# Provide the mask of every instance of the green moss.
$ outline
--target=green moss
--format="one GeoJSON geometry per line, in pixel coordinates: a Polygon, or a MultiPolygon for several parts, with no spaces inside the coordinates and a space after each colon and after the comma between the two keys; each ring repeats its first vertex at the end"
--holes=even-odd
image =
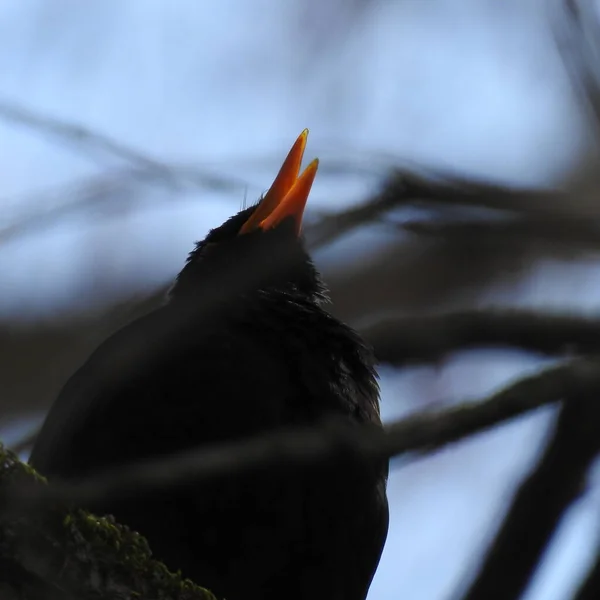
{"type": "Polygon", "coordinates": [[[74,510],[65,517],[64,525],[69,533],[69,537],[76,541],[77,545],[87,544],[90,550],[89,555],[93,556],[99,563],[116,560],[120,565],[129,571],[135,580],[143,580],[149,582],[151,587],[160,587],[166,597],[203,597],[209,600],[216,599],[209,591],[182,577],[180,572],[171,573],[164,564],[153,559],[147,540],[141,535],[118,523],[111,517],[98,517],[82,510],[74,510]]]}
{"type": "MultiPolygon", "coordinates": [[[[23,538],[28,540],[27,548],[53,554],[46,561],[48,565],[43,574],[48,580],[74,592],[104,595],[109,598],[130,599],[150,597],[160,600],[174,599],[181,600],[216,600],[215,596],[207,590],[182,577],[180,572],[173,573],[162,563],[153,559],[149,545],[143,536],[116,522],[111,516],[99,517],[79,509],[71,510],[52,508],[45,513],[17,519],[0,519],[0,535],[14,540],[7,548],[23,548],[23,538]]],[[[47,484],[47,480],[36,472],[32,467],[20,461],[14,453],[6,449],[0,441],[0,485],[22,481],[34,481],[42,485],[47,484]]]]}
{"type": "Polygon", "coordinates": [[[0,479],[6,482],[8,477],[12,481],[19,479],[47,484],[47,479],[41,475],[31,466],[19,460],[18,456],[13,452],[8,449],[0,441],[0,479]]]}

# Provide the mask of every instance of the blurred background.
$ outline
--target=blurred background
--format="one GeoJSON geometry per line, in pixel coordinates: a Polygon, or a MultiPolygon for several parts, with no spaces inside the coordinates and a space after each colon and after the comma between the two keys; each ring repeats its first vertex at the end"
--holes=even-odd
{"type": "MultiPolygon", "coordinates": [[[[35,429],[65,380],[97,344],[132,317],[157,304],[197,239],[267,189],[291,143],[305,126],[311,130],[306,157],[320,156],[321,165],[306,217],[308,242],[323,220],[370,200],[391,172],[450,173],[505,185],[568,191],[569,203],[593,197],[599,182],[600,3],[595,0],[226,0],[198,2],[191,0],[3,0],[0,13],[0,440],[17,445],[35,429]]],[[[358,327],[387,313],[407,314],[460,307],[515,306],[550,308],[597,315],[600,296],[598,245],[543,237],[500,235],[486,212],[486,226],[460,235],[415,232],[404,226],[411,223],[478,223],[477,207],[454,211],[407,203],[402,209],[314,244],[314,256],[332,291],[334,313],[358,327]]],[[[427,457],[394,461],[389,486],[392,528],[369,599],[445,599],[468,580],[498,526],[515,489],[535,463],[555,410],[545,409],[427,457]]],[[[428,408],[481,397],[548,362],[521,352],[490,350],[455,353],[436,363],[397,370],[381,366],[382,402],[385,420],[428,408]]],[[[567,516],[526,598],[530,600],[560,600],[574,590],[592,559],[600,528],[600,486],[597,478],[567,516]]]]}

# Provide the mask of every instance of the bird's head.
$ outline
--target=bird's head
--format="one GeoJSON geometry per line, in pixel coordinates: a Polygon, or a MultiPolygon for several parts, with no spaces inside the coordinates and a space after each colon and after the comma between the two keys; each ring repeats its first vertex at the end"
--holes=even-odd
{"type": "MultiPolygon", "coordinates": [[[[262,197],[258,203],[239,212],[220,226],[211,230],[204,240],[197,243],[170,292],[171,299],[201,295],[208,285],[231,286],[231,296],[268,292],[298,293],[317,301],[323,299],[324,288],[308,254],[305,250],[301,234],[302,217],[318,167],[318,159],[313,160],[301,174],[300,169],[309,130],[304,130],[293,145],[269,190],[262,197]]],[[[229,294],[224,289],[224,297],[229,294]]]]}

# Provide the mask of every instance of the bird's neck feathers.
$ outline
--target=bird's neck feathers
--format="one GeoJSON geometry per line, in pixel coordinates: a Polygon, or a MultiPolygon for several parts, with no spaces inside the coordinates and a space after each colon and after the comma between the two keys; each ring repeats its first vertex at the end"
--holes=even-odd
{"type": "Polygon", "coordinates": [[[282,296],[297,296],[319,304],[327,300],[325,287],[304,246],[302,240],[290,235],[285,227],[258,234],[252,233],[227,239],[223,244],[213,232],[190,253],[186,262],[169,293],[169,299],[174,302],[199,301],[217,291],[223,305],[260,301],[265,295],[282,296]]]}
{"type": "Polygon", "coordinates": [[[331,315],[324,307],[329,301],[326,289],[319,274],[308,257],[304,256],[285,275],[274,280],[268,279],[260,285],[244,289],[239,288],[230,294],[225,280],[225,288],[215,284],[211,277],[206,277],[207,262],[190,260],[179,276],[170,293],[168,305],[175,310],[189,310],[190,306],[197,306],[199,314],[207,310],[212,318],[201,318],[203,334],[207,334],[206,326],[216,335],[223,329],[232,328],[270,338],[273,346],[282,345],[281,351],[293,354],[296,350],[309,353],[314,361],[331,362],[333,369],[346,371],[334,374],[342,379],[349,377],[358,382],[365,396],[377,403],[378,391],[374,366],[375,360],[371,349],[355,331],[331,315]],[[215,291],[219,301],[212,303],[215,291]]]}
{"type": "Polygon", "coordinates": [[[317,300],[310,300],[303,295],[281,292],[275,293],[263,293],[260,299],[247,308],[242,326],[270,337],[273,345],[279,344],[282,352],[288,354],[292,363],[300,352],[309,356],[323,368],[329,371],[329,382],[344,391],[352,387],[362,396],[370,407],[370,416],[375,419],[379,419],[379,388],[375,366],[375,357],[372,349],[353,329],[330,314],[323,305],[329,300],[324,291],[317,300]]]}

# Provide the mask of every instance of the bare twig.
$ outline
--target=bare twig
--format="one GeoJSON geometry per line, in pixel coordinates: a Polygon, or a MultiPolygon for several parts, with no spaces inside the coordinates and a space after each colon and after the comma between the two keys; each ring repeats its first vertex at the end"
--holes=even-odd
{"type": "Polygon", "coordinates": [[[597,126],[600,126],[600,45],[599,39],[600,29],[600,18],[595,3],[587,0],[554,0],[549,6],[551,13],[551,24],[556,42],[574,87],[595,118],[597,126]]]}
{"type": "MultiPolygon", "coordinates": [[[[363,224],[378,219],[393,208],[412,206],[471,208],[499,211],[505,215],[527,217],[527,224],[505,223],[504,227],[524,233],[535,231],[542,236],[559,231],[561,238],[581,243],[581,239],[597,246],[600,234],[594,221],[600,218],[600,211],[595,197],[584,196],[580,191],[574,199],[572,194],[554,190],[535,190],[518,188],[482,181],[452,172],[439,169],[422,169],[413,172],[399,169],[390,175],[383,184],[380,192],[365,202],[342,212],[323,216],[311,228],[307,238],[312,245],[321,246],[363,224]]],[[[428,222],[420,225],[419,233],[442,234],[442,228],[428,222]]],[[[404,229],[418,230],[419,224],[405,224],[404,229]]],[[[447,226],[446,233],[453,231],[447,226]]]]}
{"type": "Polygon", "coordinates": [[[475,207],[518,214],[525,214],[535,217],[559,218],[564,217],[599,216],[600,212],[590,199],[586,204],[586,212],[579,215],[570,202],[568,193],[554,190],[546,190],[526,189],[494,183],[473,178],[457,173],[439,169],[424,176],[399,171],[391,175],[383,188],[382,195],[404,198],[404,203],[418,204],[434,202],[442,205],[475,207]]]}
{"type": "MultiPolygon", "coordinates": [[[[360,329],[362,336],[373,345],[379,361],[397,366],[438,360],[448,353],[474,347],[491,346],[520,348],[548,355],[582,353],[600,353],[600,319],[588,318],[575,315],[545,314],[528,310],[488,309],[429,315],[415,315],[391,317],[360,329]]],[[[33,444],[37,432],[33,432],[11,449],[19,453],[33,444]]]]}
{"type": "Polygon", "coordinates": [[[482,222],[466,221],[453,222],[441,221],[410,221],[399,225],[403,230],[420,235],[443,238],[450,240],[472,238],[477,241],[488,244],[497,244],[499,250],[515,243],[530,244],[539,241],[549,242],[552,247],[560,244],[559,250],[563,251],[580,252],[582,248],[592,248],[597,249],[600,245],[600,228],[598,222],[579,219],[575,220],[553,219],[525,216],[518,219],[486,221],[482,222]]]}
{"type": "Polygon", "coordinates": [[[574,600],[597,600],[600,596],[600,546],[597,551],[596,559],[588,574],[582,583],[573,599],[574,600]]]}
{"type": "Polygon", "coordinates": [[[38,114],[6,100],[0,100],[0,117],[25,126],[44,132],[76,146],[78,151],[85,149],[97,153],[107,154],[124,160],[144,171],[149,172],[167,181],[171,184],[175,184],[176,180],[171,170],[160,162],[106,135],[94,132],[87,128],[56,118],[38,114]]]}
{"type": "MultiPolygon", "coordinates": [[[[569,220],[573,229],[581,228],[589,232],[591,228],[585,219],[600,216],[595,199],[578,198],[576,203],[572,202],[567,194],[545,190],[541,191],[519,189],[478,181],[452,172],[416,167],[414,171],[398,170],[390,176],[379,194],[363,204],[338,213],[323,216],[311,227],[307,229],[307,238],[312,247],[320,247],[354,228],[377,218],[394,207],[418,204],[423,202],[478,207],[515,212],[539,218],[569,220]]],[[[33,112],[6,100],[0,100],[0,117],[55,136],[70,144],[124,160],[132,166],[129,175],[130,182],[142,178],[165,183],[178,189],[183,183],[191,183],[196,186],[223,189],[237,189],[243,183],[234,178],[222,177],[208,171],[201,172],[197,167],[186,169],[164,163],[103,134],[69,122],[33,112]]],[[[19,231],[18,224],[3,233],[4,237],[19,231]]]]}
{"type": "Polygon", "coordinates": [[[600,400],[597,387],[593,389],[582,385],[566,393],[554,434],[538,466],[520,487],[507,516],[475,581],[463,600],[516,600],[521,597],[538,565],[539,561],[566,509],[583,492],[587,473],[592,462],[600,451],[600,400]]]}
{"type": "MultiPolygon", "coordinates": [[[[486,346],[503,346],[524,349],[547,355],[582,353],[600,353],[600,319],[588,318],[575,315],[545,314],[529,310],[490,309],[441,314],[400,316],[382,320],[361,329],[361,333],[374,347],[379,361],[397,366],[438,360],[448,353],[468,348],[486,346]]],[[[17,453],[29,448],[35,440],[36,430],[11,448],[17,453]]]]}
{"type": "MultiPolygon", "coordinates": [[[[80,182],[59,186],[55,189],[38,192],[35,196],[8,203],[33,207],[7,225],[0,229],[0,244],[20,235],[44,227],[60,218],[97,207],[115,212],[131,209],[132,204],[140,202],[148,203],[143,184],[156,182],[156,177],[138,169],[127,168],[101,175],[87,178],[80,182]]],[[[214,191],[224,191],[243,190],[246,183],[239,180],[207,173],[206,175],[197,174],[195,186],[214,191]]],[[[185,178],[193,174],[172,166],[174,175],[181,177],[183,183],[185,178]]]]}
{"type": "Polygon", "coordinates": [[[600,353],[600,319],[588,318],[574,315],[546,314],[530,310],[492,310],[473,310],[442,314],[401,316],[384,319],[361,330],[362,335],[374,346],[379,361],[399,366],[407,364],[434,361],[451,352],[471,347],[492,346],[514,347],[550,355],[565,353],[600,353]]]}
{"type": "Polygon", "coordinates": [[[5,100],[0,99],[0,118],[32,128],[36,130],[56,137],[60,140],[76,147],[77,151],[86,150],[91,153],[120,159],[131,165],[127,175],[130,180],[143,179],[164,183],[176,189],[184,183],[189,183],[202,188],[225,189],[244,189],[245,183],[235,177],[221,176],[207,169],[202,171],[198,166],[186,167],[171,165],[154,158],[115,139],[86,127],[53,117],[37,113],[5,100]]]}
{"type": "Polygon", "coordinates": [[[282,430],[243,441],[196,449],[163,459],[143,462],[113,470],[80,481],[58,482],[48,487],[16,486],[6,489],[0,498],[0,508],[18,510],[50,502],[68,502],[93,509],[95,502],[108,497],[142,495],[187,481],[205,482],[238,476],[247,472],[284,468],[305,468],[309,465],[326,461],[378,459],[416,451],[430,451],[562,398],[572,396],[574,390],[585,389],[591,394],[600,392],[600,361],[596,359],[578,359],[522,379],[481,402],[461,405],[441,411],[420,414],[389,424],[383,432],[377,428],[349,426],[338,421],[328,422],[316,427],[282,430]]]}
{"type": "MultiPolygon", "coordinates": [[[[65,216],[75,215],[82,209],[89,209],[99,205],[106,207],[109,201],[113,206],[118,204],[120,210],[129,210],[132,204],[139,200],[138,190],[134,189],[135,179],[128,174],[116,174],[112,176],[90,178],[82,185],[61,186],[59,190],[44,191],[45,207],[35,206],[23,216],[6,225],[0,229],[0,243],[4,243],[20,235],[46,226],[53,221],[65,216]]],[[[29,205],[29,199],[18,203],[24,206],[29,205]]]]}
{"type": "Polygon", "coordinates": [[[306,229],[306,238],[312,249],[322,247],[354,229],[378,218],[384,213],[398,204],[400,198],[391,196],[382,195],[343,211],[327,214],[320,217],[316,222],[306,229]]]}

